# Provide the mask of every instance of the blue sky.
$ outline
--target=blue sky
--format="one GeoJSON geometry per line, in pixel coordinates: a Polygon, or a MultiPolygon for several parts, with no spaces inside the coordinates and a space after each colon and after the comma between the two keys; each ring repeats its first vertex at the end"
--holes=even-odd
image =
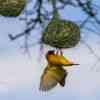
{"type": "MultiPolygon", "coordinates": [[[[80,63],[80,66],[78,67],[68,69],[69,73],[69,75],[66,80],[66,87],[62,88],[58,86],[51,91],[47,93],[43,93],[38,90],[39,83],[40,79],[40,75],[42,74],[43,68],[44,70],[46,63],[46,59],[45,61],[44,56],[47,50],[52,48],[44,45],[44,50],[42,55],[41,64],[38,59],[39,57],[39,45],[36,45],[31,48],[31,52],[32,58],[28,58],[23,52],[23,48],[22,50],[19,45],[23,45],[24,43],[22,39],[12,42],[9,40],[8,35],[10,33],[16,34],[22,31],[25,27],[24,23],[22,23],[17,19],[13,18],[13,19],[1,17],[0,20],[0,99],[3,100],[52,100],[50,99],[55,100],[55,99],[60,100],[88,100],[99,100],[100,96],[100,81],[99,77],[100,73],[100,63],[95,64],[97,60],[97,59],[86,46],[81,41],[75,48],[67,49],[69,50],[64,50],[64,55],[70,59],[77,63],[80,63]]],[[[90,32],[87,36],[87,32],[84,34],[81,33],[82,37],[93,49],[98,56],[100,56],[100,47],[99,42],[100,44],[100,38],[95,34],[94,34],[90,32]]],[[[74,11],[72,7],[72,10],[67,8],[62,11],[60,11],[62,17],[66,19],[75,20],[80,20],[84,18],[80,16],[83,14],[79,14],[80,10],[78,9],[74,11]]],[[[35,36],[34,41],[38,40],[37,39],[36,35],[38,31],[36,29],[34,33],[35,36]]]]}

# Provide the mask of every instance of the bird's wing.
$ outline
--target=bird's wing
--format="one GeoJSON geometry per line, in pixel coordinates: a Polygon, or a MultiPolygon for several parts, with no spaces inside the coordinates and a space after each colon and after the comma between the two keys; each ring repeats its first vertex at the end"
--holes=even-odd
{"type": "Polygon", "coordinates": [[[64,83],[66,76],[66,72],[63,68],[58,66],[59,67],[55,66],[52,66],[48,68],[47,67],[43,74],[41,78],[40,85],[40,90],[45,91],[51,90],[53,88],[58,84],[56,83],[60,83],[62,86],[65,82],[64,83]],[[63,81],[63,82],[62,83],[62,81],[63,81]]]}
{"type": "Polygon", "coordinates": [[[64,76],[60,82],[59,80],[59,83],[63,88],[65,85],[66,78],[68,74],[67,70],[64,76]]]}
{"type": "Polygon", "coordinates": [[[54,74],[51,70],[51,72],[47,70],[47,72],[44,72],[41,78],[40,83],[40,90],[45,91],[46,91],[50,90],[56,86],[58,82],[57,81],[54,77],[54,74]]]}

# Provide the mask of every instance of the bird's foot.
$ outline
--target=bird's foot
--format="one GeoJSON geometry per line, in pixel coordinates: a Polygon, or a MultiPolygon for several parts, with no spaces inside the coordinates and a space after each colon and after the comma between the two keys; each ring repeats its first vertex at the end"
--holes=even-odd
{"type": "Polygon", "coordinates": [[[63,55],[63,51],[61,49],[60,51],[60,55],[63,55]]]}

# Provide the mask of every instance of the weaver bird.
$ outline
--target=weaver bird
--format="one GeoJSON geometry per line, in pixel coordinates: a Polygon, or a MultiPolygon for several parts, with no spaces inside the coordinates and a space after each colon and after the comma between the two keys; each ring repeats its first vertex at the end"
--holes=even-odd
{"type": "Polygon", "coordinates": [[[65,86],[65,80],[68,74],[68,72],[64,70],[64,68],[62,66],[60,67],[53,65],[48,64],[46,68],[45,68],[40,80],[40,88],[38,88],[42,91],[48,91],[52,89],[58,85],[56,84],[58,84],[63,87],[65,86]]]}
{"type": "Polygon", "coordinates": [[[78,65],[80,64],[75,64],[67,59],[62,55],[55,54],[54,50],[51,50],[47,52],[46,57],[46,58],[48,62],[49,63],[53,65],[62,66],[67,66],[78,65]]]}

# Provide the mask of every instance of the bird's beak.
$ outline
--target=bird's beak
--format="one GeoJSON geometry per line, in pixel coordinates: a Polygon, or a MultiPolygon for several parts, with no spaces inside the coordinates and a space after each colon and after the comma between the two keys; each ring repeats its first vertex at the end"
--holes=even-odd
{"type": "Polygon", "coordinates": [[[70,61],[71,62],[67,65],[69,66],[76,65],[81,65],[79,64],[75,64],[74,62],[70,61]]]}
{"type": "MultiPolygon", "coordinates": [[[[72,66],[77,66],[81,64],[69,64],[65,66],[63,66],[65,70],[70,69],[68,68],[73,68],[72,66]]],[[[75,68],[79,68],[80,67],[75,67],[75,68]]]]}
{"type": "Polygon", "coordinates": [[[71,66],[76,65],[76,66],[81,64],[77,64],[71,63],[66,65],[67,66],[71,66]]]}

